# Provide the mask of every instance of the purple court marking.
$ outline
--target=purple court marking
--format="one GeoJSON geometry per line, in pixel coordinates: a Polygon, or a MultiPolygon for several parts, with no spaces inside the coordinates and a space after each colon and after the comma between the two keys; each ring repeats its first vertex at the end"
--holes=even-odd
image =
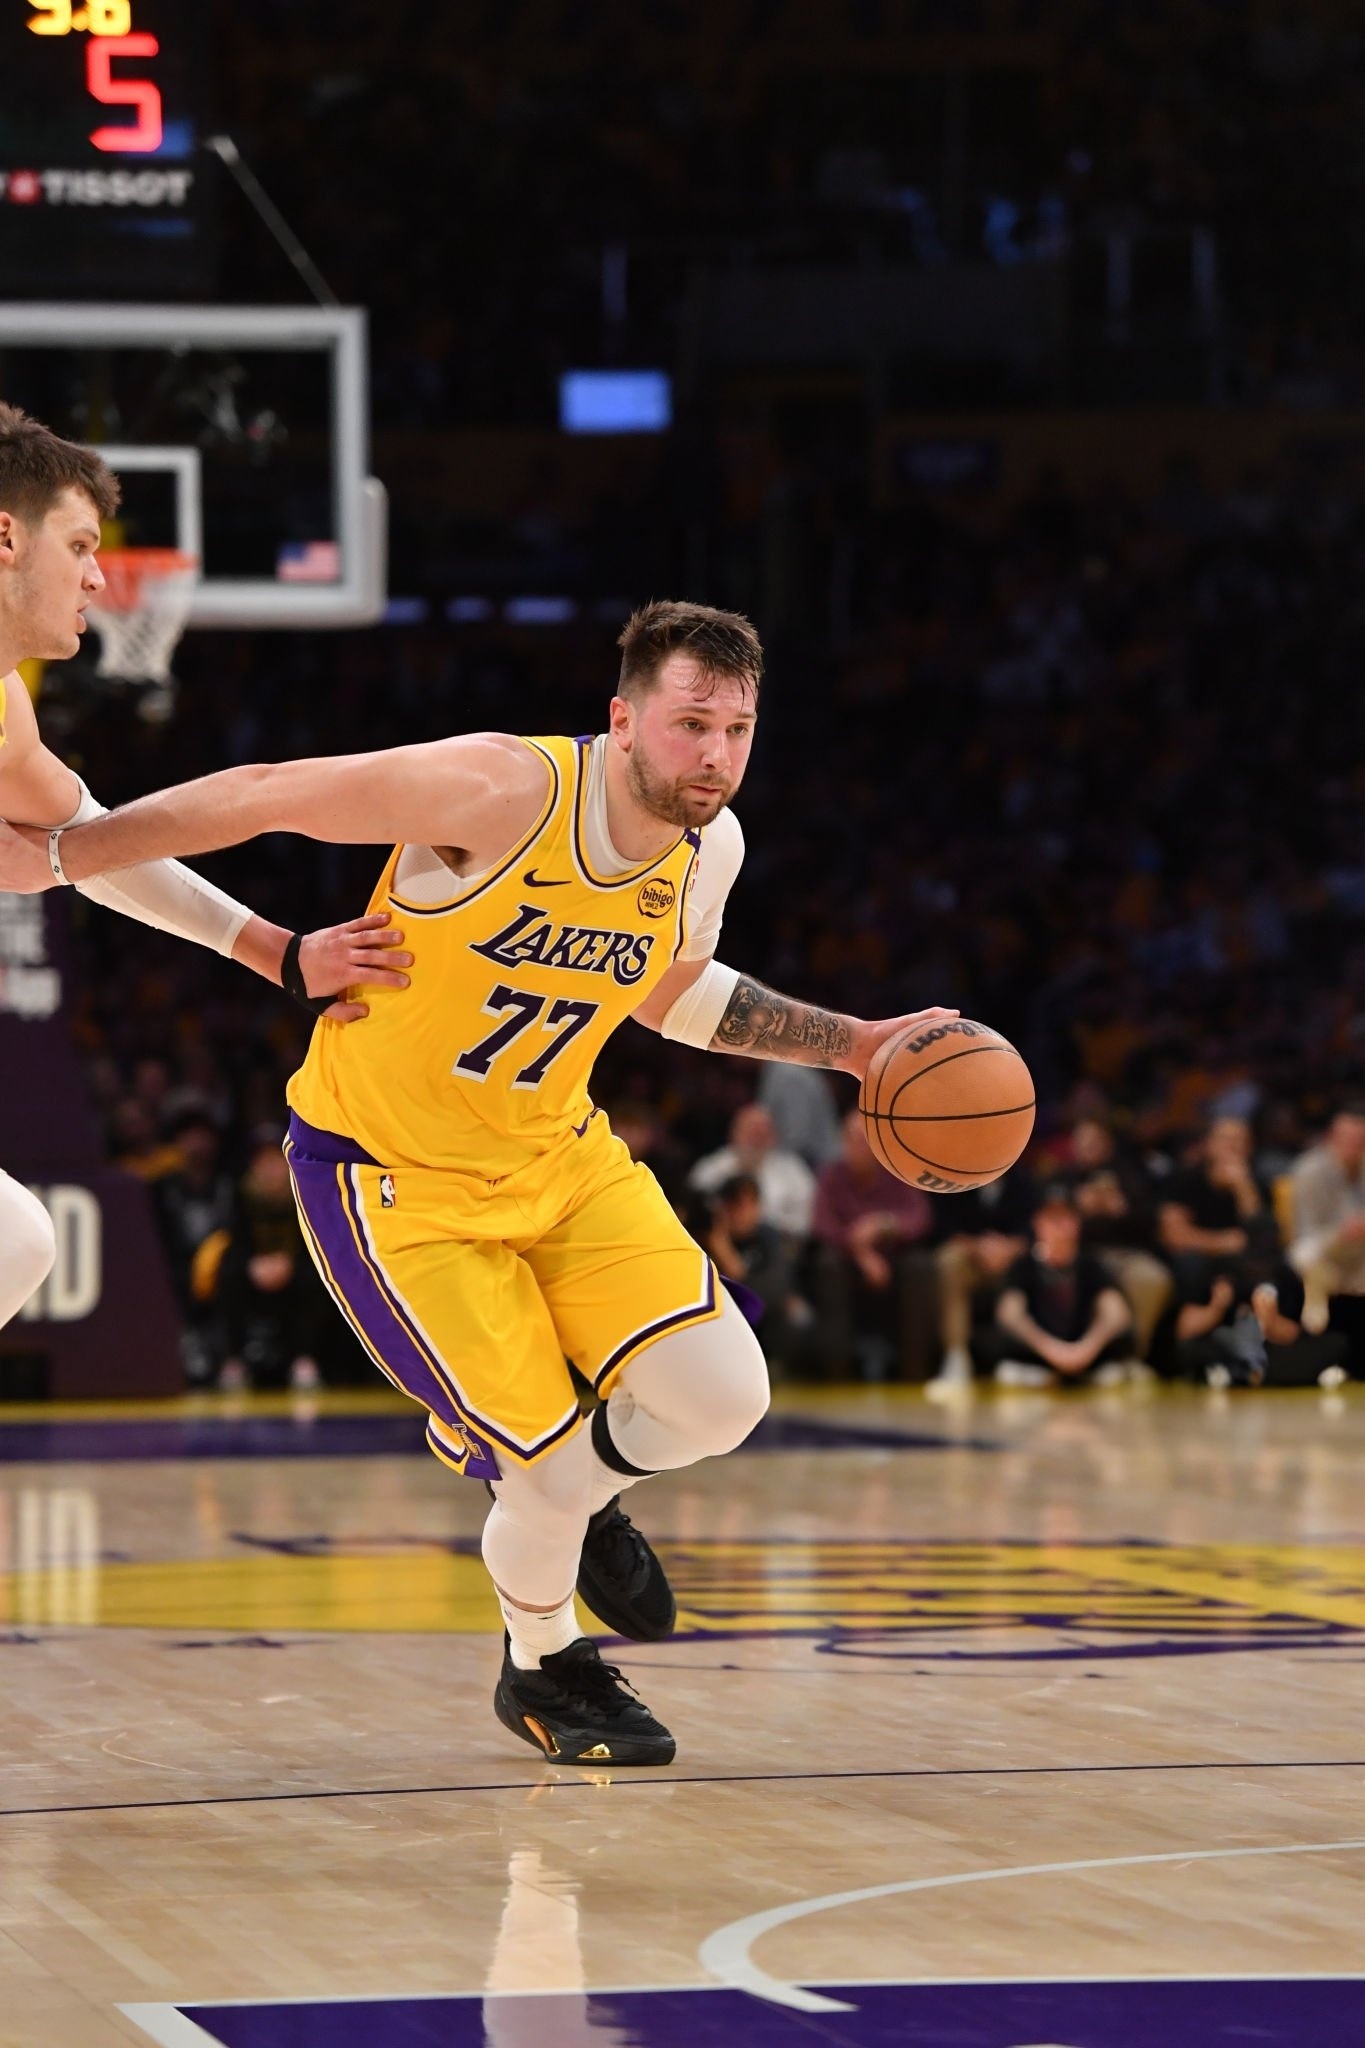
{"type": "Polygon", "coordinates": [[[855,2007],[847,2012],[804,2014],[765,2003],[741,1992],[708,1989],[371,2001],[178,2007],[223,2048],[488,2048],[608,2048],[801,2048],[1018,2048],[1045,2043],[1060,2048],[1217,2048],[1302,2048],[1305,2042],[1365,2042],[1365,1980],[1343,1977],[868,1985],[829,1990],[855,2007]]]}
{"type": "MultiPolygon", "coordinates": [[[[282,1415],[43,1421],[0,1424],[0,1463],[153,1461],[257,1457],[426,1456],[425,1411],[414,1407],[410,1414],[288,1416],[282,1415]]],[[[757,1451],[821,1449],[933,1450],[1001,1448],[993,1442],[839,1424],[802,1416],[768,1415],[742,1447],[757,1451]]]]}

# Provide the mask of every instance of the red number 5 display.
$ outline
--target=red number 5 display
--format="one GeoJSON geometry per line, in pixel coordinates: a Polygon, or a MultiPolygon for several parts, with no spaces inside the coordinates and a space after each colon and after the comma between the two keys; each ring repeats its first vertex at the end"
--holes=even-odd
{"type": "Polygon", "coordinates": [[[114,78],[112,71],[113,60],[124,58],[155,58],[159,52],[158,38],[145,32],[115,37],[92,37],[86,47],[87,85],[93,98],[107,106],[129,106],[137,108],[137,121],[131,125],[101,126],[89,138],[93,146],[105,152],[153,153],[160,147],[163,137],[163,104],[160,89],[148,79],[131,77],[114,78]]]}

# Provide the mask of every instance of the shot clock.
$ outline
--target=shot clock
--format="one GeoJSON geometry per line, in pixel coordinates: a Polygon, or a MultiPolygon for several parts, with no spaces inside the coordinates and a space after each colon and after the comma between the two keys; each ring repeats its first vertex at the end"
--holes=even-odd
{"type": "Polygon", "coordinates": [[[176,298],[194,295],[208,285],[210,260],[205,158],[199,147],[206,88],[205,7],[182,0],[0,0],[0,296],[8,298],[176,298]]]}

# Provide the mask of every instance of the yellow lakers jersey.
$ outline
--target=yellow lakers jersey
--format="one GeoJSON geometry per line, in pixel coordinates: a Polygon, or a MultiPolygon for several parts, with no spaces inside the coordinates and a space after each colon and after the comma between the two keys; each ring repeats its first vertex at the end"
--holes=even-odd
{"type": "Polygon", "coordinates": [[[413,957],[409,989],[367,989],[368,1019],[344,1028],[321,1024],[288,1091],[291,1107],[308,1123],[353,1139],[383,1165],[426,1165],[497,1179],[547,1151],[593,1113],[587,1085],[596,1056],[611,1033],[635,1010],[674,961],[685,942],[688,895],[700,847],[700,833],[688,832],[659,858],[620,874],[602,874],[593,867],[585,828],[590,741],[556,737],[525,740],[549,765],[552,787],[541,815],[529,834],[465,893],[442,905],[406,901],[395,883],[402,846],[394,848],[368,908],[390,911],[413,957]]]}

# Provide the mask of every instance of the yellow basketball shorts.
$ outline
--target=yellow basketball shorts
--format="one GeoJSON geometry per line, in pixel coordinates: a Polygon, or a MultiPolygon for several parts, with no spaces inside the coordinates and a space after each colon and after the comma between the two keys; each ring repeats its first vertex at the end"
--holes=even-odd
{"type": "Polygon", "coordinates": [[[685,1230],[649,1169],[635,1162],[600,1113],[547,1156],[493,1184],[421,1166],[385,1167],[352,1141],[293,1117],[285,1146],[306,1241],[324,1284],[374,1363],[402,1390],[429,1410],[428,1442],[437,1455],[467,1476],[496,1479],[504,1458],[530,1463],[567,1438],[583,1421],[566,1358],[605,1396],[636,1353],[666,1333],[716,1318],[721,1309],[714,1264],[685,1230]]]}

